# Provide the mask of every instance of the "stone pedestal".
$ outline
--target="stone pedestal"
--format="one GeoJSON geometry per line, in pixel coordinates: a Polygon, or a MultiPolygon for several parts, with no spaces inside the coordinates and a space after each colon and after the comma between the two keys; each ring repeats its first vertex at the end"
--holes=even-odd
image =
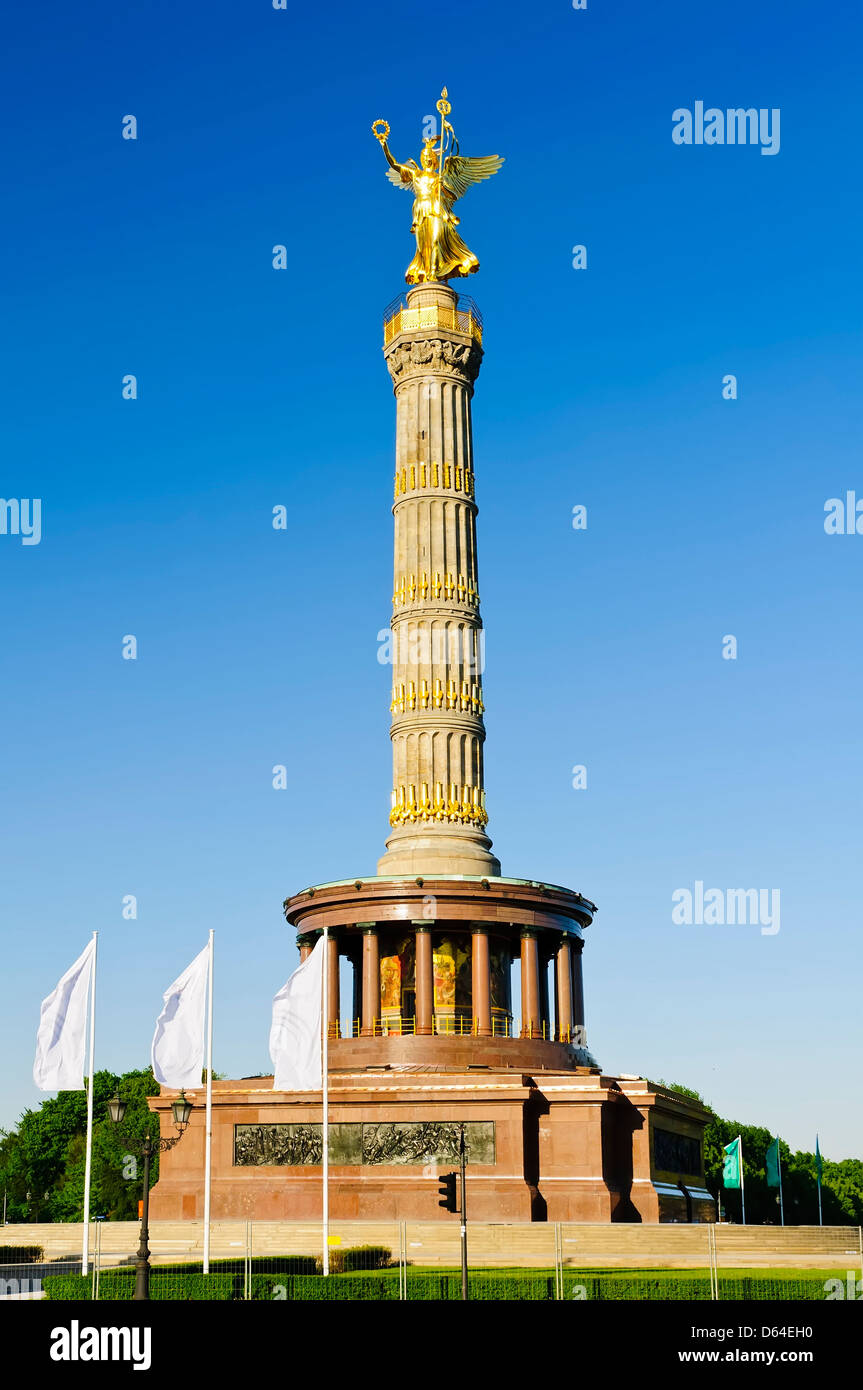
{"type": "MultiPolygon", "coordinates": [[[[438,1204],[437,1174],[453,1168],[459,1123],[465,1121],[468,1144],[468,1194],[471,1219],[480,1222],[645,1222],[714,1219],[714,1203],[704,1188],[700,1137],[707,1118],[701,1107],[636,1078],[615,1078],[584,1069],[490,1067],[479,1074],[448,1052],[455,1065],[432,1072],[409,1062],[363,1067],[364,1040],[331,1044],[334,1067],[329,1079],[331,1219],[454,1221],[438,1204]]],[[[214,1082],[212,1219],[244,1217],[254,1220],[321,1220],[322,1196],[320,1093],[273,1093],[271,1079],[214,1082]]],[[[161,1157],[160,1178],[149,1199],[151,1219],[202,1218],[204,1122],[202,1091],[182,1143],[161,1157]]],[[[171,1092],[151,1101],[169,1132],[171,1092]]],[[[524,1042],[517,1042],[519,1060],[527,1061],[524,1042]]]]}

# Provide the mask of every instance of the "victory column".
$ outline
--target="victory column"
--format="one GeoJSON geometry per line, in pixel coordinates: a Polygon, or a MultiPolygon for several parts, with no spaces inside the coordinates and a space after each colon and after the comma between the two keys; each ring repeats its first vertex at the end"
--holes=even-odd
{"type": "MultiPolygon", "coordinates": [[[[582,976],[583,938],[596,909],[582,894],[546,882],[503,877],[486,832],[482,656],[471,401],[482,357],[482,320],[472,300],[458,297],[447,281],[475,274],[480,262],[460,236],[453,205],[473,186],[498,172],[502,157],[461,155],[445,88],[439,102],[440,138],[425,138],[419,162],[392,157],[385,120],[373,123],[393,184],[412,193],[415,252],[405,276],[410,289],[384,316],[384,355],[396,398],[391,724],[393,767],[389,837],[377,873],[310,886],[285,900],[284,911],[304,960],[326,925],[329,935],[324,984],[329,1020],[330,1216],[365,1219],[444,1219],[431,1171],[456,1159],[462,1124],[467,1137],[470,1208],[476,1221],[637,1221],[712,1219],[713,1201],[704,1188],[701,1137],[707,1117],[702,1107],[635,1077],[605,1077],[587,1047],[582,976]],[[341,1027],[340,961],[350,962],[353,983],[349,1025],[341,1027]],[[520,1008],[517,1028],[511,998],[511,973],[519,962],[520,1008]]],[[[322,1094],[273,1091],[272,1080],[214,1081],[213,1217],[318,1219],[321,1211],[322,1094]]],[[[201,1131],[195,1113],[185,1144],[166,1155],[152,1200],[155,1217],[198,1216],[201,1131]]],[[[150,1105],[167,1110],[172,1096],[164,1093],[150,1105]]]]}

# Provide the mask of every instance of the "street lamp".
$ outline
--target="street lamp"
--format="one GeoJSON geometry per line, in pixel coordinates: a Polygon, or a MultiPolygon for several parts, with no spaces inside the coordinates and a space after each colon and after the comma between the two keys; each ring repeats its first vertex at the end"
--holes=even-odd
{"type": "Polygon", "coordinates": [[[118,1089],[116,1089],[114,1096],[108,1103],[108,1110],[110,1118],[114,1123],[121,1123],[125,1115],[127,1107],[127,1103],[121,1100],[118,1089]]]}
{"type": "MultiPolygon", "coordinates": [[[[158,1137],[154,1139],[148,1133],[141,1144],[136,1146],[138,1155],[143,1158],[143,1192],[141,1233],[136,1262],[136,1276],[134,1300],[149,1300],[150,1252],[148,1244],[149,1189],[150,1161],[154,1153],[167,1151],[178,1143],[188,1125],[193,1106],[182,1090],[171,1106],[175,1126],[179,1131],[177,1136],[169,1138],[158,1137]]],[[[114,1096],[108,1103],[109,1116],[115,1124],[122,1124],[128,1104],[121,1100],[117,1089],[114,1096]]]]}

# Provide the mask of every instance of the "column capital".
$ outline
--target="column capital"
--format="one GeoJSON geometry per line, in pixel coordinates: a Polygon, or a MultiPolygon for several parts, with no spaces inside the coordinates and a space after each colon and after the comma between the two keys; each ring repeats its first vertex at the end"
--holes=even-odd
{"type": "Polygon", "coordinates": [[[417,932],[431,930],[436,924],[435,919],[411,919],[410,924],[417,932]]]}

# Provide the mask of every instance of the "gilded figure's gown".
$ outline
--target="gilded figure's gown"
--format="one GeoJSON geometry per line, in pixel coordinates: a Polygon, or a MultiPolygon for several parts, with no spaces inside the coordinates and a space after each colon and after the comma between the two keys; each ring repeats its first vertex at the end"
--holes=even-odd
{"type": "Polygon", "coordinates": [[[439,200],[437,174],[422,171],[412,176],[414,199],[411,230],[415,233],[417,245],[416,252],[406,272],[406,281],[411,284],[443,280],[454,275],[465,276],[478,270],[479,262],[456,231],[459,220],[452,211],[456,196],[444,177],[441,181],[439,200]]]}
{"type": "Polygon", "coordinates": [[[411,160],[406,164],[397,164],[382,141],[390,166],[388,176],[395,185],[413,191],[414,199],[411,229],[416,238],[416,251],[404,277],[409,284],[444,280],[453,276],[465,276],[478,271],[479,261],[456,231],[460,220],[452,211],[454,202],[473,184],[491,176],[504,160],[498,156],[470,157],[451,155],[445,158],[439,186],[437,169],[427,170],[411,160]]]}

